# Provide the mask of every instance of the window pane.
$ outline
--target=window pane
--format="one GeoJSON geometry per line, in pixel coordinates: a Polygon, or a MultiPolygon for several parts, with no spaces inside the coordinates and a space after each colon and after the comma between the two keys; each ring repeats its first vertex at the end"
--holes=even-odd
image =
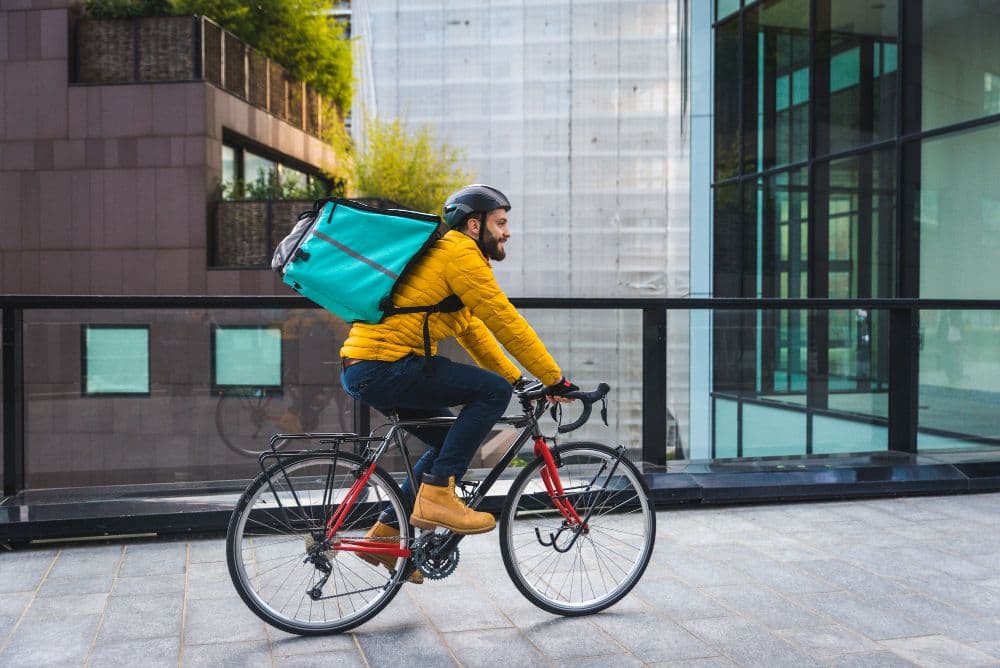
{"type": "Polygon", "coordinates": [[[236,170],[236,152],[234,148],[229,146],[222,145],[221,161],[222,171],[221,177],[223,186],[229,186],[234,183],[237,177],[236,170]]]}
{"type": "Polygon", "coordinates": [[[737,11],[738,11],[740,4],[740,0],[716,0],[716,20],[720,20],[737,11]]]}
{"type": "Polygon", "coordinates": [[[997,188],[996,174],[1000,173],[1000,124],[993,124],[987,127],[925,140],[920,151],[920,186],[916,207],[918,212],[920,247],[920,275],[919,296],[927,298],[995,298],[1000,278],[1000,195],[997,188]]]}
{"type": "Polygon", "coordinates": [[[808,155],[809,53],[809,0],[775,0],[744,10],[743,89],[743,173],[762,170],[806,159],[808,155]]]}
{"type": "Polygon", "coordinates": [[[274,162],[248,151],[244,155],[244,180],[247,186],[247,194],[249,199],[267,199],[273,197],[273,187],[276,176],[276,167],[274,162]]]}
{"type": "Polygon", "coordinates": [[[928,129],[997,112],[997,79],[1000,75],[1000,48],[996,37],[1000,34],[1000,4],[975,0],[924,0],[922,23],[922,128],[928,129]]]}
{"type": "Polygon", "coordinates": [[[999,449],[1000,445],[1000,413],[996,410],[1000,402],[1000,347],[996,343],[1000,338],[1000,311],[969,310],[965,311],[923,311],[920,315],[919,403],[917,444],[920,451],[944,449],[999,449]]]}
{"type": "Polygon", "coordinates": [[[219,387],[279,388],[282,384],[281,335],[281,327],[219,327],[213,330],[213,350],[215,358],[214,373],[214,386],[219,387]]]}
{"type": "Polygon", "coordinates": [[[817,198],[822,202],[825,198],[829,227],[829,298],[875,297],[892,297],[894,288],[896,245],[895,236],[895,149],[886,149],[831,162],[829,168],[829,184],[817,184],[817,198]]]}
{"type": "Polygon", "coordinates": [[[734,17],[716,30],[715,85],[715,180],[721,180],[737,174],[738,165],[738,133],[740,113],[738,102],[739,78],[739,26],[738,17],[734,17]]]}
{"type": "Polygon", "coordinates": [[[84,326],[84,393],[89,395],[98,394],[149,394],[149,330],[146,326],[128,327],[84,326]]]}
{"type": "Polygon", "coordinates": [[[842,150],[894,136],[896,127],[896,60],[898,13],[898,0],[887,0],[879,3],[831,2],[829,26],[817,26],[817,45],[820,51],[829,53],[829,87],[827,91],[817,91],[817,96],[829,106],[829,122],[822,118],[816,118],[820,124],[819,141],[829,132],[829,145],[816,146],[819,154],[842,150]]]}

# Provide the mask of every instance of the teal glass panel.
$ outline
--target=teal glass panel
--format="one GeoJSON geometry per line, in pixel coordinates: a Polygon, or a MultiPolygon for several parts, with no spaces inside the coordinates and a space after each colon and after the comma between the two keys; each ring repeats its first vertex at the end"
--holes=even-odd
{"type": "Polygon", "coordinates": [[[714,437],[715,441],[714,452],[714,458],[737,458],[738,435],[737,402],[723,399],[717,399],[713,402],[715,406],[714,421],[714,437]]]}
{"type": "Polygon", "coordinates": [[[860,452],[879,452],[888,450],[888,426],[819,415],[815,415],[813,419],[812,450],[814,454],[836,454],[860,452]]]}
{"type": "Polygon", "coordinates": [[[84,393],[89,395],[102,394],[137,394],[144,395],[149,393],[149,329],[144,326],[128,327],[84,326],[84,393]]]}
{"type": "Polygon", "coordinates": [[[886,0],[877,3],[831,2],[829,16],[819,15],[816,30],[816,49],[818,55],[828,54],[829,84],[827,89],[814,92],[818,101],[829,110],[829,118],[817,117],[818,129],[816,147],[818,156],[889,138],[895,135],[897,114],[895,66],[899,11],[898,0],[886,0]]]}
{"type": "Polygon", "coordinates": [[[918,211],[920,248],[920,296],[924,298],[950,298],[995,299],[1000,278],[1000,201],[997,176],[1000,172],[1000,122],[988,126],[926,140],[921,144],[918,211]]]}
{"type": "Polygon", "coordinates": [[[742,456],[750,457],[800,455],[806,453],[807,434],[806,429],[806,413],[798,410],[744,403],[742,411],[743,445],[742,456]]]}
{"type": "Polygon", "coordinates": [[[723,19],[739,10],[740,4],[740,0],[716,0],[716,21],[723,19]]]}
{"type": "Polygon", "coordinates": [[[282,386],[281,327],[251,327],[219,327],[214,330],[215,378],[215,385],[221,387],[232,386],[245,387],[276,388],[282,386]]]}
{"type": "Polygon", "coordinates": [[[978,0],[927,0],[922,3],[921,129],[926,130],[980,117],[991,113],[993,92],[990,75],[1000,76],[1000,51],[996,38],[1000,31],[1000,4],[978,0]]]}
{"type": "Polygon", "coordinates": [[[832,56],[830,63],[830,77],[831,93],[850,87],[858,85],[860,78],[860,49],[856,47],[832,56]]]}
{"type": "Polygon", "coordinates": [[[743,11],[743,79],[742,83],[744,112],[743,125],[743,173],[760,171],[808,158],[809,139],[809,0],[773,0],[749,7],[743,11]]]}
{"type": "Polygon", "coordinates": [[[941,449],[1000,449],[1000,344],[1000,311],[990,310],[921,311],[920,318],[919,405],[918,420],[918,450],[941,449]]]}

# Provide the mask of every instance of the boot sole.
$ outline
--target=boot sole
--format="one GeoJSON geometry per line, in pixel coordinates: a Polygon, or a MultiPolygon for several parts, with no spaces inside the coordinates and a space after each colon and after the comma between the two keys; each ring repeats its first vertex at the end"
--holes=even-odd
{"type": "Polygon", "coordinates": [[[416,518],[411,515],[410,520],[411,525],[419,528],[431,530],[438,528],[444,528],[461,535],[473,535],[487,533],[495,529],[495,525],[489,528],[474,530],[465,530],[453,527],[443,523],[435,523],[416,518]]]}

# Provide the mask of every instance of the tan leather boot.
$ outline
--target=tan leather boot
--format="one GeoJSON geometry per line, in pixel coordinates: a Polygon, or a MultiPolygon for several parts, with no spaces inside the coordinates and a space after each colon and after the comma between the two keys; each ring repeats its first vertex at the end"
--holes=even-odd
{"type": "Polygon", "coordinates": [[[459,534],[477,534],[491,531],[495,526],[495,520],[491,514],[472,510],[455,494],[455,477],[450,475],[444,485],[438,485],[432,476],[425,475],[414,504],[414,510],[409,522],[418,528],[431,529],[442,527],[459,534]]]}
{"type": "MultiPolygon", "coordinates": [[[[382,541],[389,543],[398,543],[400,534],[398,528],[380,522],[376,522],[366,534],[364,538],[367,540],[382,541]]],[[[353,553],[364,561],[375,566],[383,566],[390,571],[395,567],[397,557],[389,555],[374,554],[362,552],[353,553]]],[[[408,577],[406,581],[416,584],[422,584],[424,580],[423,575],[419,570],[415,569],[408,577]]]]}

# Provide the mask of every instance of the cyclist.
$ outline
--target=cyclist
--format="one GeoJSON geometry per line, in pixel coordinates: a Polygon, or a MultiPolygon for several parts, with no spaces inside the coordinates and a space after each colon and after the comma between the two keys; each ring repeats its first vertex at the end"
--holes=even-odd
{"type": "MultiPolygon", "coordinates": [[[[421,481],[410,522],[420,528],[443,527],[464,535],[491,531],[496,524],[491,514],[470,510],[455,493],[455,482],[465,473],[476,450],[508,405],[514,386],[525,381],[498,345],[498,340],[528,371],[547,386],[555,398],[579,388],[570,383],[527,321],[519,314],[497,283],[489,261],[503,261],[510,236],[507,214],[511,206],[506,196],[493,186],[473,184],[454,192],[444,204],[444,220],[451,229],[415,262],[397,284],[392,297],[396,308],[430,305],[454,294],[462,302],[458,311],[443,313],[409,313],[390,316],[378,324],[355,323],[340,352],[343,366],[342,384],[348,394],[387,414],[395,409],[402,420],[452,415],[448,407],[464,405],[452,427],[415,429],[413,433],[430,447],[413,467],[416,480],[421,481]],[[479,367],[458,363],[436,354],[437,342],[454,336],[479,367]],[[425,355],[425,325],[429,334],[431,357],[425,355]]],[[[385,513],[368,533],[368,538],[399,538],[397,519],[385,513]]],[[[367,561],[391,567],[396,558],[361,555],[367,561]]],[[[407,480],[402,489],[412,500],[412,491],[407,480]]]]}

